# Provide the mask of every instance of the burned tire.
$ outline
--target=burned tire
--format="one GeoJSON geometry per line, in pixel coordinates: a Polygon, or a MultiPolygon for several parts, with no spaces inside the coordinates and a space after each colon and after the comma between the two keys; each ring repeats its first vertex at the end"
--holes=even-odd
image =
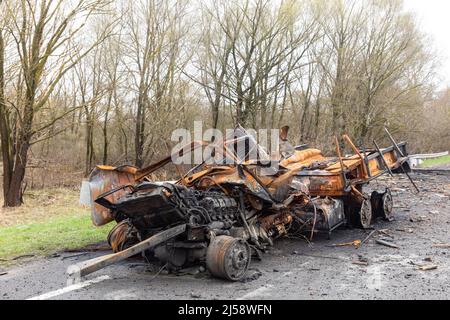
{"type": "Polygon", "coordinates": [[[390,189],[387,189],[385,194],[383,195],[382,200],[382,205],[383,211],[382,216],[385,220],[390,221],[392,221],[394,217],[393,216],[393,206],[394,208],[393,198],[390,189]]]}
{"type": "Polygon", "coordinates": [[[393,216],[393,210],[394,204],[392,194],[390,189],[386,189],[385,193],[379,193],[375,191],[372,194],[372,205],[374,216],[382,218],[388,221],[392,221],[394,217],[393,216]]]}
{"type": "Polygon", "coordinates": [[[128,220],[124,220],[116,225],[110,232],[107,239],[108,243],[111,247],[114,253],[117,253],[127,249],[139,242],[138,234],[137,231],[131,224],[128,220]]]}
{"type": "Polygon", "coordinates": [[[218,236],[212,240],[207,250],[206,261],[207,268],[212,275],[216,277],[232,281],[239,281],[245,276],[251,261],[251,250],[248,244],[242,239],[225,236],[218,236]]]}
{"type": "Polygon", "coordinates": [[[358,218],[358,222],[360,227],[364,229],[366,229],[370,228],[372,220],[372,207],[371,200],[369,199],[365,199],[367,200],[364,200],[359,211],[358,218]]]}

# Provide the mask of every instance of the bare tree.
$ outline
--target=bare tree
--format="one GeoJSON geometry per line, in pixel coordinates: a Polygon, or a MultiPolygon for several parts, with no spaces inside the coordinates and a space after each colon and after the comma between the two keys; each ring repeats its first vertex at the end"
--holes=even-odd
{"type": "Polygon", "coordinates": [[[209,6],[203,6],[203,17],[210,27],[202,35],[198,69],[202,75],[202,84],[213,110],[213,123],[216,123],[221,99],[234,107],[235,122],[244,125],[250,124],[256,127],[259,121],[265,127],[269,119],[271,126],[278,125],[274,118],[277,111],[281,108],[279,120],[282,120],[287,100],[287,93],[292,81],[291,74],[309,63],[304,60],[307,51],[317,39],[318,30],[313,20],[301,15],[303,4],[299,1],[287,1],[276,4],[268,0],[218,1],[209,6]],[[271,112],[268,120],[267,112],[271,112]]]}
{"type": "Polygon", "coordinates": [[[153,133],[158,132],[161,122],[176,114],[178,108],[182,108],[182,105],[177,106],[173,103],[175,95],[175,85],[180,82],[180,76],[187,61],[182,56],[182,41],[185,35],[185,17],[186,3],[182,1],[152,0],[148,1],[138,1],[132,4],[125,22],[128,39],[127,47],[128,55],[127,65],[131,80],[130,84],[136,94],[135,133],[135,164],[140,168],[151,155],[153,145],[157,142],[153,133]]]}
{"type": "Polygon", "coordinates": [[[397,0],[380,2],[371,0],[368,7],[371,14],[367,14],[366,23],[361,36],[364,47],[361,56],[361,70],[358,90],[361,96],[357,116],[358,121],[353,125],[356,134],[362,141],[366,140],[370,141],[374,131],[389,124],[387,120],[388,110],[393,108],[396,101],[403,99],[413,91],[427,85],[431,74],[433,58],[427,54],[423,47],[424,43],[422,36],[418,30],[411,15],[402,13],[402,2],[397,0]]]}
{"type": "MultiPolygon", "coordinates": [[[[6,25],[6,17],[4,13],[2,0],[0,0],[0,7],[2,8],[0,16],[0,87],[0,131],[2,152],[3,168],[3,186],[9,186],[11,179],[11,174],[13,169],[11,137],[10,138],[11,133],[10,124],[6,103],[5,88],[5,50],[6,52],[4,36],[6,25]]],[[[3,188],[5,200],[8,194],[8,193],[6,188],[3,188]]]]}
{"type": "MultiPolygon", "coordinates": [[[[104,38],[94,40],[93,44],[83,49],[74,41],[77,35],[84,30],[85,22],[89,17],[98,12],[107,2],[99,0],[79,0],[75,2],[41,0],[37,1],[16,0],[5,2],[4,8],[6,13],[11,19],[8,31],[14,39],[23,78],[23,92],[16,104],[11,103],[16,111],[19,122],[17,129],[17,139],[2,147],[15,144],[15,154],[8,154],[11,158],[4,162],[4,170],[10,178],[4,185],[5,193],[5,206],[19,206],[22,202],[23,184],[28,158],[28,152],[32,144],[44,139],[38,135],[53,124],[48,123],[36,128],[34,121],[36,114],[44,107],[65,74],[70,70],[104,38]],[[8,164],[13,163],[12,167],[8,164]]],[[[8,134],[6,139],[11,139],[12,135],[8,134]]]]}

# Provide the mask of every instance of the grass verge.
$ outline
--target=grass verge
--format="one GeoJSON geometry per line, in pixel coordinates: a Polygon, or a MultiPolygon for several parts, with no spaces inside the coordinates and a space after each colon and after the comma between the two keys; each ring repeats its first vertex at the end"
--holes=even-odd
{"type": "Polygon", "coordinates": [[[422,168],[428,168],[443,165],[450,164],[450,155],[448,156],[442,157],[434,159],[426,159],[421,165],[422,168]]]}
{"type": "Polygon", "coordinates": [[[19,208],[11,209],[1,208],[0,213],[0,263],[7,264],[14,263],[13,258],[26,255],[44,256],[59,251],[70,249],[76,249],[101,242],[106,240],[107,235],[112,227],[108,225],[99,229],[92,224],[89,210],[78,205],[78,190],[57,189],[55,190],[40,190],[27,193],[25,197],[25,204],[19,208]]]}

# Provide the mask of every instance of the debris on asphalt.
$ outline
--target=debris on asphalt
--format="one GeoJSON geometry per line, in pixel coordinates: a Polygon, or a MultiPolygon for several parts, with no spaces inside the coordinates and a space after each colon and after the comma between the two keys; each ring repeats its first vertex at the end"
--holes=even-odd
{"type": "Polygon", "coordinates": [[[450,244],[436,244],[432,246],[435,248],[439,248],[450,249],[450,244]]]}
{"type": "Polygon", "coordinates": [[[70,259],[75,258],[89,254],[89,252],[83,252],[81,253],[80,253],[72,255],[62,257],[62,260],[70,259]]]}
{"type": "Polygon", "coordinates": [[[361,243],[362,246],[364,244],[373,237],[377,232],[377,230],[373,230],[361,243]]]}
{"type": "Polygon", "coordinates": [[[436,265],[425,265],[423,266],[419,266],[419,270],[424,271],[436,270],[439,267],[436,265]]]}
{"type": "Polygon", "coordinates": [[[74,253],[87,252],[85,253],[96,252],[107,251],[111,250],[111,248],[107,241],[102,241],[102,242],[95,244],[89,245],[82,248],[74,249],[70,249],[64,250],[64,253],[74,253]]]}
{"type": "Polygon", "coordinates": [[[7,272],[0,272],[0,276],[6,275],[9,273],[7,272]]]}
{"type": "Polygon", "coordinates": [[[198,299],[202,298],[202,296],[200,294],[192,293],[190,294],[191,298],[198,299]]]}
{"type": "Polygon", "coordinates": [[[358,255],[358,259],[357,260],[353,260],[352,263],[352,264],[357,265],[364,266],[368,266],[369,264],[369,263],[368,259],[362,256],[363,255],[358,255]]]}
{"type": "Polygon", "coordinates": [[[379,233],[391,238],[393,238],[392,235],[389,234],[389,230],[387,229],[381,229],[383,230],[378,230],[379,233]]]}
{"type": "Polygon", "coordinates": [[[13,261],[20,260],[22,259],[35,257],[35,255],[33,254],[26,254],[28,255],[23,255],[15,257],[11,259],[13,261]]]}
{"type": "Polygon", "coordinates": [[[368,262],[360,261],[356,260],[351,262],[353,263],[351,264],[363,266],[368,266],[368,262]]]}
{"type": "Polygon", "coordinates": [[[355,240],[355,241],[344,243],[338,244],[334,244],[330,246],[333,247],[341,247],[352,246],[357,247],[357,248],[361,246],[362,243],[361,240],[355,240]]]}
{"type": "Polygon", "coordinates": [[[380,239],[376,240],[376,242],[377,243],[384,246],[392,248],[399,249],[399,248],[400,247],[395,244],[391,242],[380,239]]]}
{"type": "Polygon", "coordinates": [[[257,280],[262,276],[262,272],[258,269],[248,269],[251,270],[245,277],[240,280],[241,283],[246,283],[251,282],[257,280]]]}

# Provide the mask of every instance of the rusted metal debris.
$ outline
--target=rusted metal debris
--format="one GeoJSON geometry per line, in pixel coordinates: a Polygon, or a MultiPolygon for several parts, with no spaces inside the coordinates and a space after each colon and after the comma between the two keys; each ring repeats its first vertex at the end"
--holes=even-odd
{"type": "Polygon", "coordinates": [[[320,150],[302,147],[295,149],[287,143],[287,127],[282,130],[283,158],[270,160],[278,165],[277,171],[255,159],[239,156],[235,151],[236,144],[243,141],[250,148],[257,148],[259,157],[269,157],[264,151],[244,129],[237,127],[233,138],[224,141],[218,149],[226,159],[234,160],[234,164],[215,163],[198,165],[175,182],[155,182],[150,178],[153,173],[171,163],[173,159],[209,144],[204,142],[195,142],[147,168],[141,169],[125,166],[118,168],[99,166],[91,174],[89,184],[92,203],[92,220],[95,225],[101,226],[116,220],[118,224],[110,233],[108,240],[115,253],[80,264],[76,270],[83,276],[111,264],[142,252],[149,261],[159,261],[173,271],[195,265],[202,265],[214,276],[233,281],[241,280],[250,266],[252,257],[259,257],[280,236],[305,234],[311,239],[319,233],[331,234],[334,229],[346,224],[369,229],[374,218],[393,219],[393,201],[390,189],[370,195],[364,193],[363,186],[383,175],[409,171],[406,143],[397,144],[389,133],[394,146],[381,150],[376,143],[373,150],[359,150],[347,135],[342,138],[356,154],[344,157],[336,139],[336,157],[325,157],[320,150]]]}
{"type": "Polygon", "coordinates": [[[391,242],[380,239],[376,240],[376,242],[377,243],[384,246],[396,249],[400,249],[398,248],[400,247],[395,244],[391,242]]]}
{"type": "Polygon", "coordinates": [[[419,266],[419,270],[424,271],[429,271],[438,269],[438,266],[436,265],[426,265],[422,266],[419,266]]]}

